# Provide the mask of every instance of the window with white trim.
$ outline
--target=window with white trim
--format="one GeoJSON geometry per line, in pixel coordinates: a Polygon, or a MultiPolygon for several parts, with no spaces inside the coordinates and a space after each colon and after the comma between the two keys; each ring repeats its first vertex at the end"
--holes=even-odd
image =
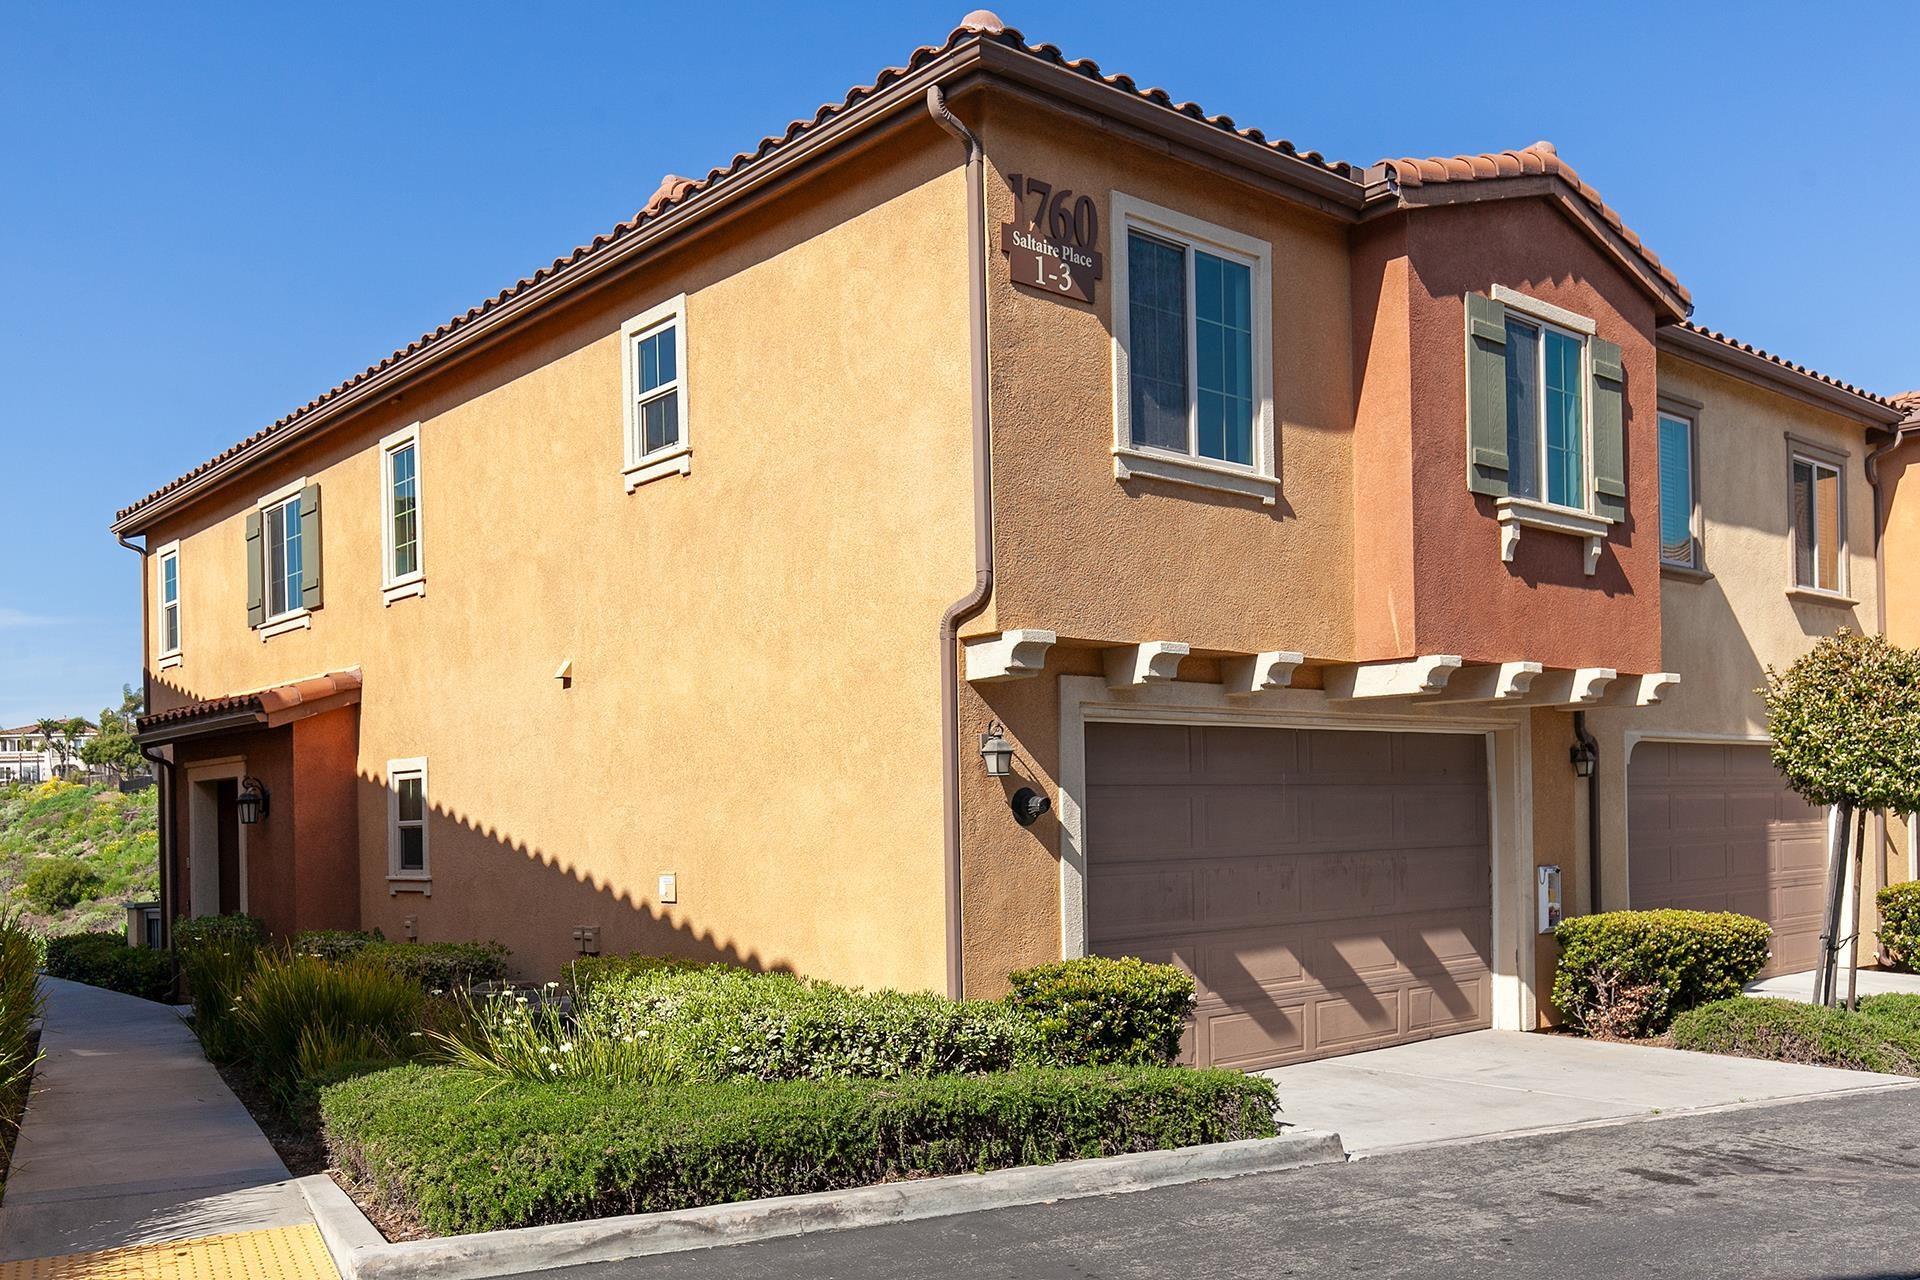
{"type": "Polygon", "coordinates": [[[382,440],[383,593],[389,604],[405,596],[420,594],[425,578],[421,532],[421,497],[419,427],[417,423],[382,440]]]}
{"type": "Polygon", "coordinates": [[[1271,250],[1266,243],[1115,192],[1112,200],[1120,239],[1115,284],[1117,471],[1123,478],[1132,471],[1185,482],[1259,493],[1271,501],[1274,453],[1271,372],[1271,250]]]}
{"type": "Polygon", "coordinates": [[[389,878],[397,880],[427,880],[430,876],[427,818],[427,762],[423,757],[388,761],[389,797],[389,878]]]}
{"type": "Polygon", "coordinates": [[[688,428],[686,300],[684,293],[628,321],[622,328],[623,383],[625,391],[625,475],[628,490],[668,474],[688,474],[691,449],[688,428]]]}
{"type": "Polygon", "coordinates": [[[1698,500],[1695,474],[1696,426],[1692,416],[1664,409],[1659,412],[1660,552],[1662,564],[1693,569],[1700,567],[1700,537],[1698,525],[1698,500]]]}
{"type": "Polygon", "coordinates": [[[179,658],[182,644],[178,543],[174,542],[160,549],[158,556],[159,572],[159,660],[179,658]]]}
{"type": "Polygon", "coordinates": [[[1589,509],[1585,400],[1586,336],[1523,312],[1509,304],[1506,316],[1506,347],[1508,485],[1511,496],[1584,511],[1589,509]]]}
{"type": "Polygon", "coordinates": [[[1797,451],[1790,456],[1791,535],[1795,588],[1839,595],[1845,594],[1845,529],[1842,474],[1837,461],[1797,451]]]}
{"type": "Polygon", "coordinates": [[[264,508],[261,514],[265,572],[266,612],[269,623],[296,613],[302,609],[303,564],[302,559],[301,497],[297,491],[290,497],[264,508]]]}

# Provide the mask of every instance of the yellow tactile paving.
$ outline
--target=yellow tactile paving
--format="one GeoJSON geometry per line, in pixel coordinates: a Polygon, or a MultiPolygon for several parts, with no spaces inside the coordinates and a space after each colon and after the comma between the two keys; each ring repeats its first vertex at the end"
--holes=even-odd
{"type": "Polygon", "coordinates": [[[0,1280],[339,1280],[339,1276],[317,1228],[309,1224],[219,1235],[169,1243],[134,1246],[97,1252],[0,1263],[0,1280]]]}

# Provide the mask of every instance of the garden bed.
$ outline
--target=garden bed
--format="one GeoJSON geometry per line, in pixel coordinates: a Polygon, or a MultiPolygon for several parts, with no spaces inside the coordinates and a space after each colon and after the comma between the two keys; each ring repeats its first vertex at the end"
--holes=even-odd
{"type": "Polygon", "coordinates": [[[1663,1040],[1675,1048],[1767,1060],[1920,1077],[1920,995],[1886,994],[1864,998],[1856,1012],[1780,999],[1740,996],[1708,1004],[1679,1015],[1663,1040]]]}

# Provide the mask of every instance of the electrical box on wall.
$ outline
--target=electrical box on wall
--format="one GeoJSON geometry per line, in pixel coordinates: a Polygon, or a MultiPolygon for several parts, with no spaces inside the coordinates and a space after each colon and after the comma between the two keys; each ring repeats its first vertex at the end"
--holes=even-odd
{"type": "Polygon", "coordinates": [[[1561,868],[1556,865],[1537,866],[1538,906],[1538,931],[1542,934],[1549,934],[1563,920],[1562,887],[1561,868]]]}
{"type": "Polygon", "coordinates": [[[571,934],[579,953],[583,955],[597,955],[600,951],[600,928],[596,925],[582,925],[573,928],[571,934]]]}

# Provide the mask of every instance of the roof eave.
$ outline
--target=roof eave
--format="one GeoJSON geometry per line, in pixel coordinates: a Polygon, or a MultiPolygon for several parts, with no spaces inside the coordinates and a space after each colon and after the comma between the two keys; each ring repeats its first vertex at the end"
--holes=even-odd
{"type": "Polygon", "coordinates": [[[1817,407],[1849,417],[1871,428],[1890,429],[1899,425],[1905,416],[1901,409],[1769,360],[1764,357],[1678,325],[1664,325],[1655,332],[1658,349],[1745,381],[1762,384],[1770,389],[1817,407]]]}

